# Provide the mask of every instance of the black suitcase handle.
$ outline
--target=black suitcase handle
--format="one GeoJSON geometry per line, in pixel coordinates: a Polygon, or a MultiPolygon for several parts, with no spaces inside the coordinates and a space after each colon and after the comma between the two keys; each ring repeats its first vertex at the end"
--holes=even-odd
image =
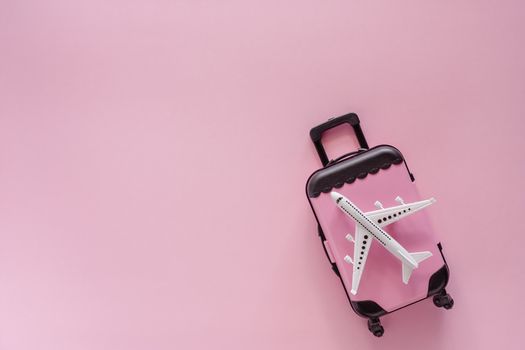
{"type": "Polygon", "coordinates": [[[321,141],[323,133],[330,129],[346,123],[347,124],[351,125],[355,133],[357,139],[361,148],[370,149],[360,126],[360,122],[358,116],[354,113],[350,113],[345,115],[334,118],[331,118],[327,121],[315,127],[310,130],[310,136],[314,144],[323,165],[324,167],[330,162],[321,141]]]}

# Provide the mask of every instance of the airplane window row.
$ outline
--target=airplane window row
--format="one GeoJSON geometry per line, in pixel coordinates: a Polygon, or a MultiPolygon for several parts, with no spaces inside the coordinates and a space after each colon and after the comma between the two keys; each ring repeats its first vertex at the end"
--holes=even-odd
{"type": "MultiPolygon", "coordinates": [[[[378,219],[378,223],[381,223],[387,221],[387,217],[382,218],[384,219],[378,219]]],[[[395,212],[393,215],[393,217],[397,217],[397,215],[401,215],[402,213],[401,211],[396,214],[395,212]]],[[[407,209],[403,210],[403,213],[406,213],[407,211],[407,209]]],[[[388,219],[392,219],[392,218],[391,214],[389,217],[388,215],[388,219]]],[[[412,208],[408,208],[409,212],[411,209],[412,208]]]]}

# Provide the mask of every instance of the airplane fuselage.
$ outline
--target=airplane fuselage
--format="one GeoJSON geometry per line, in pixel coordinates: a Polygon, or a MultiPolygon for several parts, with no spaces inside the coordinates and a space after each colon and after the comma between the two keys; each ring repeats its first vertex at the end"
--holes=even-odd
{"type": "Polygon", "coordinates": [[[349,200],[341,196],[336,201],[337,206],[359,224],[380,244],[403,263],[409,264],[413,268],[418,268],[418,263],[404,247],[400,244],[391,236],[371,220],[354,204],[349,200]]]}

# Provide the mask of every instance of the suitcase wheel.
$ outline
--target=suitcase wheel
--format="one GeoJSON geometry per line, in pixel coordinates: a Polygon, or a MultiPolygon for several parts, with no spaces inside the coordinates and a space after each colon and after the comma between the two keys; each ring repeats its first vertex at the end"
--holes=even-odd
{"type": "Polygon", "coordinates": [[[445,289],[444,288],[441,292],[433,297],[433,303],[438,307],[442,307],[448,310],[452,308],[454,304],[454,300],[453,299],[450,295],[446,293],[445,289]]]}
{"type": "Polygon", "coordinates": [[[379,318],[372,318],[368,320],[368,328],[371,333],[375,335],[373,336],[379,337],[383,336],[384,332],[384,329],[380,322],[379,318]]]}

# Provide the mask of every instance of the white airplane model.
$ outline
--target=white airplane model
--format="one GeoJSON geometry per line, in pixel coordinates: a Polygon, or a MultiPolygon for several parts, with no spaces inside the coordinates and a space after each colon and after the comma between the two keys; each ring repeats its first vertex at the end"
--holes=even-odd
{"type": "Polygon", "coordinates": [[[367,257],[371,244],[371,238],[375,239],[393,255],[401,261],[402,265],[402,280],[407,285],[413,269],[417,268],[420,262],[432,256],[432,253],[428,251],[410,253],[392,237],[386,232],[382,228],[416,212],[434,203],[436,199],[432,198],[426,200],[405,204],[399,196],[395,199],[400,205],[388,208],[383,208],[382,204],[378,201],[374,203],[378,210],[364,213],[354,204],[348,199],[342,195],[333,191],[331,197],[339,208],[356,222],[355,238],[350,234],[346,235],[346,239],[354,243],[354,259],[347,255],[343,259],[348,263],[353,265],[352,287],[351,292],[354,296],[357,292],[367,257]]]}

